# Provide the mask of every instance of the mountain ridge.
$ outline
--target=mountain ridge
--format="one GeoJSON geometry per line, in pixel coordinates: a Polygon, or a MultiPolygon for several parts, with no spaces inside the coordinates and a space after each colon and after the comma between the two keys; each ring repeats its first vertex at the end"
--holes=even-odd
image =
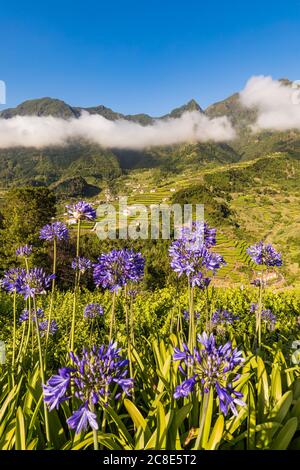
{"type": "MultiPolygon", "coordinates": [[[[9,119],[15,116],[52,116],[66,119],[79,118],[83,111],[99,115],[110,120],[124,119],[145,126],[152,124],[156,120],[164,120],[172,118],[178,118],[187,111],[197,111],[210,118],[227,116],[237,131],[237,138],[228,143],[188,143],[146,148],[142,150],[120,149],[107,149],[86,141],[74,141],[67,145],[45,147],[41,149],[20,147],[0,149],[0,186],[5,187],[26,184],[41,185],[51,185],[62,180],[81,176],[87,179],[88,183],[102,185],[102,181],[110,181],[131,170],[145,168],[157,168],[163,173],[171,173],[183,171],[186,167],[198,169],[208,165],[220,165],[252,159],[275,152],[283,152],[300,160],[300,133],[295,131],[279,132],[264,131],[258,134],[251,133],[249,126],[255,121],[256,111],[243,108],[239,100],[239,94],[235,93],[222,100],[212,104],[203,110],[194,98],[162,116],[154,117],[147,114],[123,114],[103,105],[84,107],[72,106],[62,100],[46,97],[26,101],[14,108],[8,108],[0,112],[0,118],[9,119]]],[[[281,79],[285,83],[290,83],[285,79],[281,79]]]]}
{"type": "Polygon", "coordinates": [[[72,106],[62,100],[49,97],[43,97],[24,101],[13,108],[9,108],[5,109],[0,112],[0,118],[9,119],[16,116],[33,116],[44,117],[49,116],[58,117],[66,119],[71,118],[79,118],[82,112],[87,112],[90,114],[95,114],[100,115],[109,120],[114,120],[123,119],[144,124],[150,124],[155,120],[170,118],[178,118],[185,112],[197,111],[202,113],[204,112],[195,99],[191,99],[186,103],[179,107],[175,108],[168,113],[157,117],[151,116],[145,113],[131,114],[125,114],[115,111],[110,108],[103,105],[99,105],[87,107],[72,106]]]}

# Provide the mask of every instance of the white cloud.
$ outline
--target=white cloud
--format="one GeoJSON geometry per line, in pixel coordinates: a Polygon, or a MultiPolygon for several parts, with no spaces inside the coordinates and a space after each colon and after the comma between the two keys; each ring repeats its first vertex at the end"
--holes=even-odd
{"type": "Polygon", "coordinates": [[[152,125],[146,126],[124,120],[110,121],[99,115],[91,115],[85,112],[77,119],[73,118],[68,120],[52,117],[17,116],[9,119],[0,119],[0,148],[14,147],[18,146],[39,148],[51,145],[63,145],[75,139],[84,139],[107,148],[124,148],[139,149],[151,146],[168,145],[186,142],[226,141],[235,138],[235,131],[227,117],[219,117],[210,119],[198,111],[184,113],[181,117],[176,119],[156,120],[152,125]]]}
{"type": "Polygon", "coordinates": [[[243,106],[250,108],[256,108],[258,113],[256,121],[252,127],[254,131],[266,129],[281,131],[292,129],[300,129],[300,94],[298,89],[277,80],[273,80],[271,76],[255,76],[249,79],[245,87],[240,93],[240,100],[243,106]]]}

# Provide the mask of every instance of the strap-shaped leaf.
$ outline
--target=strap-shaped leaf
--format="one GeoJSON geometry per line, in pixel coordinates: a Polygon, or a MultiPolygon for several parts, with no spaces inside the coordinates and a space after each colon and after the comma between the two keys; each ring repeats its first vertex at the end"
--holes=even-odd
{"type": "Polygon", "coordinates": [[[271,411],[268,416],[268,420],[273,420],[280,423],[283,421],[287,414],[292,404],[293,396],[293,395],[292,391],[287,391],[276,404],[271,411]]]}
{"type": "Polygon", "coordinates": [[[297,417],[293,417],[288,420],[285,424],[272,443],[271,448],[271,449],[276,450],[283,450],[287,449],[297,429],[298,423],[297,417]]]}
{"type": "Polygon", "coordinates": [[[16,428],[15,445],[15,449],[18,450],[26,450],[26,433],[25,422],[23,412],[21,407],[18,407],[16,415],[16,428]]]}
{"type": "Polygon", "coordinates": [[[216,421],[216,422],[211,433],[208,443],[203,447],[207,450],[217,450],[221,442],[224,430],[224,425],[225,421],[224,420],[224,416],[221,414],[216,421]]]}

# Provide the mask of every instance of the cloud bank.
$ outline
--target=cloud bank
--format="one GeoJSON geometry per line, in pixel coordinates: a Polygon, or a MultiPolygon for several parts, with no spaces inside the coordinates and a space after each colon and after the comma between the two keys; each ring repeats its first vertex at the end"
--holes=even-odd
{"type": "Polygon", "coordinates": [[[297,82],[293,85],[289,85],[277,80],[273,80],[271,76],[255,76],[249,79],[245,87],[240,93],[240,100],[242,105],[248,108],[255,108],[258,113],[256,121],[252,128],[255,131],[267,129],[279,131],[285,131],[291,129],[295,129],[300,130],[300,91],[297,87],[297,82]]]}
{"type": "MultiPolygon", "coordinates": [[[[8,119],[0,119],[0,148],[20,147],[31,147],[40,148],[48,146],[62,146],[79,139],[91,142],[106,148],[133,149],[137,150],[147,147],[170,145],[188,142],[219,142],[230,141],[236,137],[236,132],[229,118],[225,116],[210,118],[198,111],[186,112],[180,118],[157,119],[151,125],[143,126],[138,123],[122,119],[114,121],[110,121],[99,115],[91,114],[84,110],[79,118],[64,119],[52,117],[18,116],[8,119]]],[[[281,81],[274,80],[269,76],[253,76],[248,81],[245,87],[239,94],[241,106],[258,111],[255,123],[251,127],[254,132],[265,130],[284,131],[292,129],[300,130],[300,89],[281,81]]]]}
{"type": "Polygon", "coordinates": [[[68,120],[52,117],[17,116],[9,119],[0,119],[0,148],[5,148],[21,146],[41,148],[46,146],[63,145],[75,139],[83,139],[100,145],[106,148],[140,149],[152,146],[169,145],[187,142],[201,142],[212,141],[217,142],[230,140],[235,137],[235,132],[229,119],[225,116],[210,119],[198,111],[184,113],[180,118],[171,118],[164,120],[157,120],[151,125],[145,126],[124,120],[110,121],[99,115],[91,115],[85,111],[78,119],[74,118],[68,120]]]}

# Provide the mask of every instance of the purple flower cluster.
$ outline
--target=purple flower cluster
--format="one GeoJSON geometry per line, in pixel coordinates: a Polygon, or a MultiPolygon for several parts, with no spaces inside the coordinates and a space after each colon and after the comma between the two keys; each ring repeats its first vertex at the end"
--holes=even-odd
{"type": "Polygon", "coordinates": [[[216,245],[216,228],[210,227],[207,223],[203,222],[193,221],[191,227],[183,227],[181,231],[181,237],[179,238],[184,238],[189,240],[192,244],[196,245],[196,248],[204,244],[206,248],[210,248],[216,245]]]}
{"type": "Polygon", "coordinates": [[[237,381],[240,376],[237,371],[243,361],[242,352],[237,350],[237,348],[233,349],[230,341],[222,346],[216,346],[215,338],[213,334],[208,335],[204,332],[202,335],[198,335],[197,341],[201,344],[201,348],[195,348],[193,353],[190,352],[186,344],[183,344],[183,352],[178,348],[174,348],[174,353],[173,359],[180,362],[179,370],[186,378],[188,369],[192,368],[192,374],[190,378],[187,378],[179,385],[175,388],[174,398],[186,397],[198,387],[199,387],[202,393],[208,393],[212,387],[216,391],[219,401],[221,412],[226,416],[230,408],[234,415],[237,415],[236,405],[244,406],[246,404],[240,399],[244,396],[233,388],[233,382],[237,381]]]}
{"type": "Polygon", "coordinates": [[[208,286],[211,280],[211,274],[215,274],[217,270],[226,264],[222,256],[209,250],[216,242],[216,231],[205,224],[194,223],[194,230],[190,230],[186,228],[182,229],[181,237],[174,241],[169,248],[169,254],[171,258],[171,268],[180,276],[184,274],[189,278],[190,283],[193,287],[197,286],[202,289],[208,286]]]}
{"type": "Polygon", "coordinates": [[[36,295],[45,294],[55,276],[55,274],[47,275],[42,268],[32,268],[27,273],[24,269],[18,277],[16,281],[16,289],[17,293],[23,295],[25,300],[29,297],[35,297],[36,295]]]}
{"type": "Polygon", "coordinates": [[[213,325],[226,324],[233,324],[239,317],[235,315],[231,312],[226,310],[218,309],[213,314],[211,320],[213,325]]]}
{"type": "Polygon", "coordinates": [[[82,257],[76,257],[78,258],[74,258],[71,265],[74,270],[78,270],[81,274],[83,274],[88,270],[92,268],[92,263],[88,258],[82,257]]]}
{"type": "Polygon", "coordinates": [[[18,291],[19,285],[19,279],[24,277],[26,275],[26,271],[25,269],[17,268],[12,268],[5,272],[3,277],[0,281],[0,284],[2,288],[8,292],[12,293],[13,292],[18,291]]]}
{"type": "Polygon", "coordinates": [[[95,209],[93,209],[91,205],[84,201],[80,201],[76,203],[69,205],[66,206],[69,216],[76,222],[79,220],[92,220],[96,218],[96,213],[95,209]]]}
{"type": "Polygon", "coordinates": [[[129,289],[128,292],[129,297],[134,298],[138,295],[138,290],[136,289],[129,289]]]}
{"type": "Polygon", "coordinates": [[[258,303],[254,303],[252,302],[250,306],[250,311],[251,313],[255,313],[258,309],[258,303]]]}
{"type": "MultiPolygon", "coordinates": [[[[189,322],[190,316],[189,311],[187,310],[183,310],[182,313],[183,313],[183,317],[186,322],[189,322]]],[[[197,322],[200,318],[200,312],[196,311],[194,311],[194,317],[197,322]]]]}
{"type": "Polygon", "coordinates": [[[24,299],[37,295],[46,293],[46,289],[50,287],[51,280],[55,278],[55,274],[47,275],[42,268],[31,268],[28,272],[24,269],[16,268],[12,268],[6,272],[0,282],[2,288],[9,292],[16,292],[24,296],[24,299]]]}
{"type": "MultiPolygon", "coordinates": [[[[90,426],[94,431],[98,429],[97,417],[92,408],[96,405],[107,406],[110,397],[116,385],[120,386],[123,392],[128,395],[133,387],[133,379],[127,378],[128,370],[128,360],[121,359],[120,352],[116,343],[111,342],[107,347],[103,345],[99,348],[95,346],[89,351],[84,348],[81,357],[70,351],[70,355],[72,362],[72,367],[64,367],[59,370],[57,375],[53,375],[43,387],[44,393],[44,400],[51,410],[58,407],[64,401],[76,397],[81,403],[79,407],[67,421],[70,428],[75,430],[77,434],[86,429],[90,426]]],[[[120,393],[114,397],[118,399],[122,393],[120,393]]]]}
{"type": "MultiPolygon", "coordinates": [[[[39,308],[35,311],[34,309],[31,313],[31,317],[35,322],[35,318],[44,318],[44,311],[40,308],[39,308]]],[[[19,318],[19,322],[22,323],[29,320],[29,311],[26,309],[25,311],[24,309],[19,318]]]]}
{"type": "MultiPolygon", "coordinates": [[[[43,319],[44,319],[44,311],[40,308],[39,308],[35,311],[34,309],[31,313],[31,317],[32,321],[43,319]]],[[[48,329],[48,320],[44,320],[39,322],[39,328],[42,337],[44,336],[48,329]]],[[[29,312],[26,308],[21,314],[19,318],[19,322],[22,323],[28,321],[30,317],[29,312]]],[[[52,320],[51,322],[49,331],[50,335],[54,335],[58,330],[58,326],[56,321],[52,320]]]]}
{"type": "Polygon", "coordinates": [[[112,291],[117,291],[130,282],[138,282],[142,277],[144,273],[144,269],[145,261],[141,254],[130,249],[124,249],[120,250],[113,250],[109,253],[103,254],[98,258],[98,262],[94,266],[94,281],[97,287],[107,288],[112,291]]]}
{"type": "Polygon", "coordinates": [[[40,231],[40,239],[43,239],[49,241],[57,240],[58,241],[67,240],[69,237],[69,232],[65,224],[61,222],[57,221],[50,224],[45,225],[40,231]]]}
{"type": "MultiPolygon", "coordinates": [[[[45,320],[39,323],[39,328],[41,335],[41,337],[44,337],[46,334],[48,330],[48,326],[49,322],[48,320],[45,320]]],[[[51,320],[50,324],[49,333],[52,336],[56,334],[58,330],[58,326],[56,321],[55,320],[51,320]]]]}
{"type": "Polygon", "coordinates": [[[26,245],[21,246],[16,249],[16,255],[20,257],[28,257],[32,254],[33,248],[33,246],[31,245],[26,244],[26,245]]]}
{"type": "Polygon", "coordinates": [[[277,252],[271,244],[264,244],[261,240],[260,242],[247,248],[247,252],[255,263],[259,265],[270,266],[268,267],[275,266],[282,266],[282,261],[281,254],[277,252]]]}
{"type": "Polygon", "coordinates": [[[269,309],[263,309],[262,312],[261,316],[262,320],[266,323],[270,331],[273,331],[275,327],[276,321],[276,315],[269,309]]]}
{"type": "Polygon", "coordinates": [[[104,311],[103,307],[100,304],[96,303],[92,303],[87,305],[86,306],[84,309],[84,318],[88,318],[93,319],[99,317],[103,315],[104,311]]]}
{"type": "MultiPolygon", "coordinates": [[[[261,318],[266,324],[269,330],[272,331],[274,330],[276,322],[276,315],[269,309],[262,309],[261,314],[261,318]]],[[[250,306],[250,312],[253,313],[257,313],[258,309],[258,304],[256,303],[252,303],[250,306]]]]}
{"type": "Polygon", "coordinates": [[[266,286],[266,282],[258,278],[254,279],[249,283],[251,284],[255,287],[259,287],[262,286],[262,287],[266,286]]]}

